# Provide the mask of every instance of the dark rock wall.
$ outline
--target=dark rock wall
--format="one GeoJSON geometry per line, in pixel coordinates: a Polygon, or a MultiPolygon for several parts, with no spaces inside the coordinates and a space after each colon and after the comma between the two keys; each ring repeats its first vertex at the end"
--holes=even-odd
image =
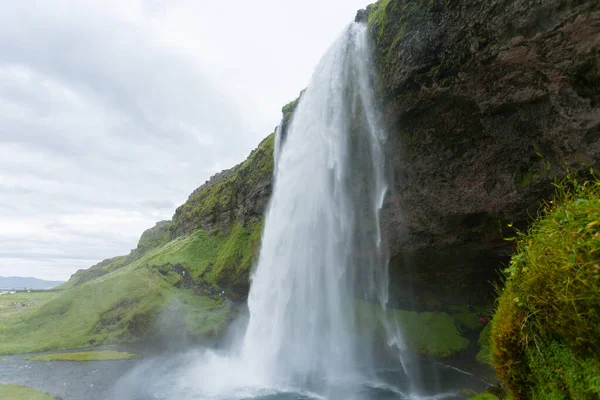
{"type": "Polygon", "coordinates": [[[410,292],[428,303],[474,301],[492,290],[489,281],[496,279],[496,271],[514,243],[502,239],[510,233],[509,223],[520,228],[526,227],[542,201],[551,197],[553,179],[564,176],[566,169],[582,171],[600,165],[600,4],[596,1],[547,0],[543,1],[497,0],[493,1],[381,0],[356,17],[369,23],[378,75],[377,91],[382,103],[383,119],[389,130],[389,163],[394,182],[383,217],[391,248],[393,281],[398,297],[410,292]]]}

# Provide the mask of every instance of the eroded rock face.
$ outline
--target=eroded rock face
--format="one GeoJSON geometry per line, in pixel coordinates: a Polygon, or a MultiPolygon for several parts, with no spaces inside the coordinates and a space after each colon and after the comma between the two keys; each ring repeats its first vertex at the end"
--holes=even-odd
{"type": "Polygon", "coordinates": [[[227,233],[235,223],[246,226],[253,225],[262,220],[272,189],[273,157],[274,134],[271,134],[251,153],[247,160],[231,169],[217,174],[193,192],[187,201],[176,210],[171,228],[172,238],[191,234],[199,229],[208,231],[215,230],[227,233]]]}
{"type": "Polygon", "coordinates": [[[396,275],[396,294],[410,292],[426,302],[472,301],[484,295],[497,275],[495,271],[513,244],[502,237],[510,234],[509,222],[520,228],[527,226],[542,200],[552,197],[554,178],[565,176],[565,169],[583,171],[600,167],[600,8],[597,1],[546,0],[542,1],[505,0],[437,1],[383,0],[367,9],[378,72],[378,92],[382,100],[383,118],[390,130],[388,161],[394,180],[383,217],[392,253],[392,273],[396,275]]]}

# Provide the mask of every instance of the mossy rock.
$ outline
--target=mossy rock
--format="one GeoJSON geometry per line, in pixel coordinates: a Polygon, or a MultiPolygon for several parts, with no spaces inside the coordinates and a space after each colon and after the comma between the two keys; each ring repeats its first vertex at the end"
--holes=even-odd
{"type": "Polygon", "coordinates": [[[476,361],[483,364],[491,364],[491,354],[490,350],[491,342],[491,330],[492,326],[491,323],[488,323],[481,332],[478,340],[478,344],[480,347],[480,349],[476,356],[476,361]]]}
{"type": "MultiPolygon", "coordinates": [[[[469,340],[462,336],[452,316],[443,312],[418,312],[395,309],[386,309],[386,318],[392,324],[401,327],[404,339],[409,347],[417,349],[420,354],[439,357],[450,357],[466,349],[469,344],[469,340]]],[[[379,305],[357,300],[358,322],[372,320],[379,321],[375,328],[375,337],[385,338],[384,328],[381,324],[382,312],[379,305]]]]}
{"type": "Polygon", "coordinates": [[[478,394],[475,396],[469,398],[468,400],[498,400],[498,397],[492,394],[488,393],[481,393],[483,394],[478,394]]]}
{"type": "Polygon", "coordinates": [[[587,181],[571,177],[557,184],[557,192],[554,201],[548,203],[528,232],[519,234],[518,248],[506,271],[507,281],[498,301],[498,309],[492,322],[492,360],[497,373],[517,399],[596,399],[600,397],[600,180],[594,177],[587,181]]]}
{"type": "Polygon", "coordinates": [[[482,323],[479,318],[477,313],[468,312],[466,313],[462,313],[452,314],[458,329],[462,331],[471,331],[479,329],[481,327],[482,323]]]}

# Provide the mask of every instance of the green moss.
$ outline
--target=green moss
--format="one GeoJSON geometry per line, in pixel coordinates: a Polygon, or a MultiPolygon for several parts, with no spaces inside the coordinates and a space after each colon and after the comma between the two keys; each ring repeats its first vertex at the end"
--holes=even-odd
{"type": "Polygon", "coordinates": [[[492,394],[488,393],[482,393],[468,399],[469,400],[498,400],[498,397],[492,394]]]}
{"type": "Polygon", "coordinates": [[[261,142],[259,146],[254,150],[244,162],[234,168],[228,177],[220,182],[195,191],[184,204],[177,209],[173,219],[172,231],[175,237],[190,234],[208,223],[214,223],[220,215],[235,212],[235,208],[239,203],[238,198],[243,198],[261,181],[268,181],[273,172],[273,160],[274,134],[271,134],[261,142]]]}
{"type": "MultiPolygon", "coordinates": [[[[393,324],[397,323],[403,330],[404,338],[410,346],[417,349],[421,354],[445,357],[449,357],[466,349],[469,344],[468,339],[464,338],[456,326],[454,319],[449,314],[441,312],[426,312],[420,313],[395,309],[386,309],[388,319],[393,324]]],[[[374,318],[380,321],[381,310],[378,305],[357,300],[357,312],[359,324],[363,321],[368,321],[374,318]]],[[[382,325],[374,326],[376,336],[383,337],[382,325]]]]}
{"type": "Polygon", "coordinates": [[[476,356],[476,361],[483,364],[491,364],[491,354],[490,350],[491,344],[491,336],[492,324],[488,322],[480,334],[478,341],[478,345],[480,346],[480,349],[476,356]]]}
{"type": "Polygon", "coordinates": [[[391,0],[380,0],[376,3],[372,4],[367,8],[368,14],[368,23],[371,28],[376,32],[376,38],[378,42],[382,39],[386,31],[387,26],[389,17],[388,8],[390,6],[391,0]]]}
{"type": "Polygon", "coordinates": [[[426,312],[422,313],[408,312],[401,312],[397,311],[396,316],[400,321],[401,326],[406,329],[407,339],[417,345],[417,347],[422,354],[433,355],[448,357],[465,349],[468,347],[469,342],[466,338],[462,337],[457,329],[451,316],[445,313],[435,312],[426,312]]]}
{"type": "Polygon", "coordinates": [[[497,372],[516,398],[531,399],[594,398],[600,395],[598,380],[600,373],[600,261],[600,179],[583,182],[571,176],[565,181],[558,183],[554,201],[547,204],[527,233],[520,233],[517,251],[505,272],[507,276],[506,285],[499,298],[497,311],[492,322],[492,360],[497,372]]]}
{"type": "Polygon", "coordinates": [[[297,99],[287,104],[282,108],[283,120],[288,122],[291,118],[299,102],[302,95],[303,95],[304,91],[302,91],[297,99]]]}
{"type": "Polygon", "coordinates": [[[256,257],[259,249],[262,231],[262,222],[247,227],[236,224],[233,228],[229,237],[223,246],[215,263],[214,268],[211,273],[214,282],[231,287],[243,292],[248,284],[252,264],[256,257]]]}
{"type": "Polygon", "coordinates": [[[52,397],[44,393],[21,386],[15,385],[8,385],[0,384],[0,399],[21,400],[52,400],[52,397]]]}
{"type": "Polygon", "coordinates": [[[529,170],[527,171],[526,171],[522,174],[516,179],[515,184],[519,189],[523,188],[527,186],[532,182],[535,177],[539,175],[539,171],[529,170]]]}
{"type": "Polygon", "coordinates": [[[477,313],[468,312],[466,313],[451,314],[452,316],[458,329],[462,331],[470,331],[478,329],[481,327],[482,323],[479,319],[477,313]]]}
{"type": "Polygon", "coordinates": [[[559,400],[576,399],[591,399],[600,395],[600,362],[591,358],[581,358],[570,348],[563,343],[553,341],[536,348],[528,348],[526,356],[531,373],[536,377],[536,384],[532,389],[532,398],[537,399],[559,400]]]}
{"type": "Polygon", "coordinates": [[[103,361],[126,360],[138,358],[138,356],[131,353],[112,350],[103,350],[101,351],[92,351],[80,352],[60,353],[39,355],[26,358],[26,360],[35,361],[74,361],[78,362],[91,361],[103,361]]]}

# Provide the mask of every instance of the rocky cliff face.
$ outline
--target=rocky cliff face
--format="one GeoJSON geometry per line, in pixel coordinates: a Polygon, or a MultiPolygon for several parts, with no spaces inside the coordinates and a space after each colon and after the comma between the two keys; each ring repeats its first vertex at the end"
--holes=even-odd
{"type": "Polygon", "coordinates": [[[254,224],[262,219],[271,193],[273,162],[274,134],[270,134],[250,155],[243,163],[229,170],[224,171],[214,176],[207,182],[192,193],[187,202],[177,209],[173,218],[172,233],[173,237],[188,235],[199,229],[210,231],[214,229],[228,233],[233,223],[244,224],[254,224]]]}
{"type": "Polygon", "coordinates": [[[581,171],[600,167],[600,7],[597,1],[550,0],[544,1],[496,0],[488,1],[382,0],[358,14],[356,19],[368,21],[375,51],[374,60],[378,70],[377,89],[382,102],[383,118],[389,129],[389,165],[395,180],[383,214],[392,254],[392,272],[401,277],[395,280],[397,296],[416,296],[426,303],[478,301],[490,287],[488,281],[496,278],[496,269],[513,244],[502,237],[511,234],[508,223],[521,228],[527,226],[542,201],[553,194],[553,179],[564,175],[566,169],[581,171]]]}

